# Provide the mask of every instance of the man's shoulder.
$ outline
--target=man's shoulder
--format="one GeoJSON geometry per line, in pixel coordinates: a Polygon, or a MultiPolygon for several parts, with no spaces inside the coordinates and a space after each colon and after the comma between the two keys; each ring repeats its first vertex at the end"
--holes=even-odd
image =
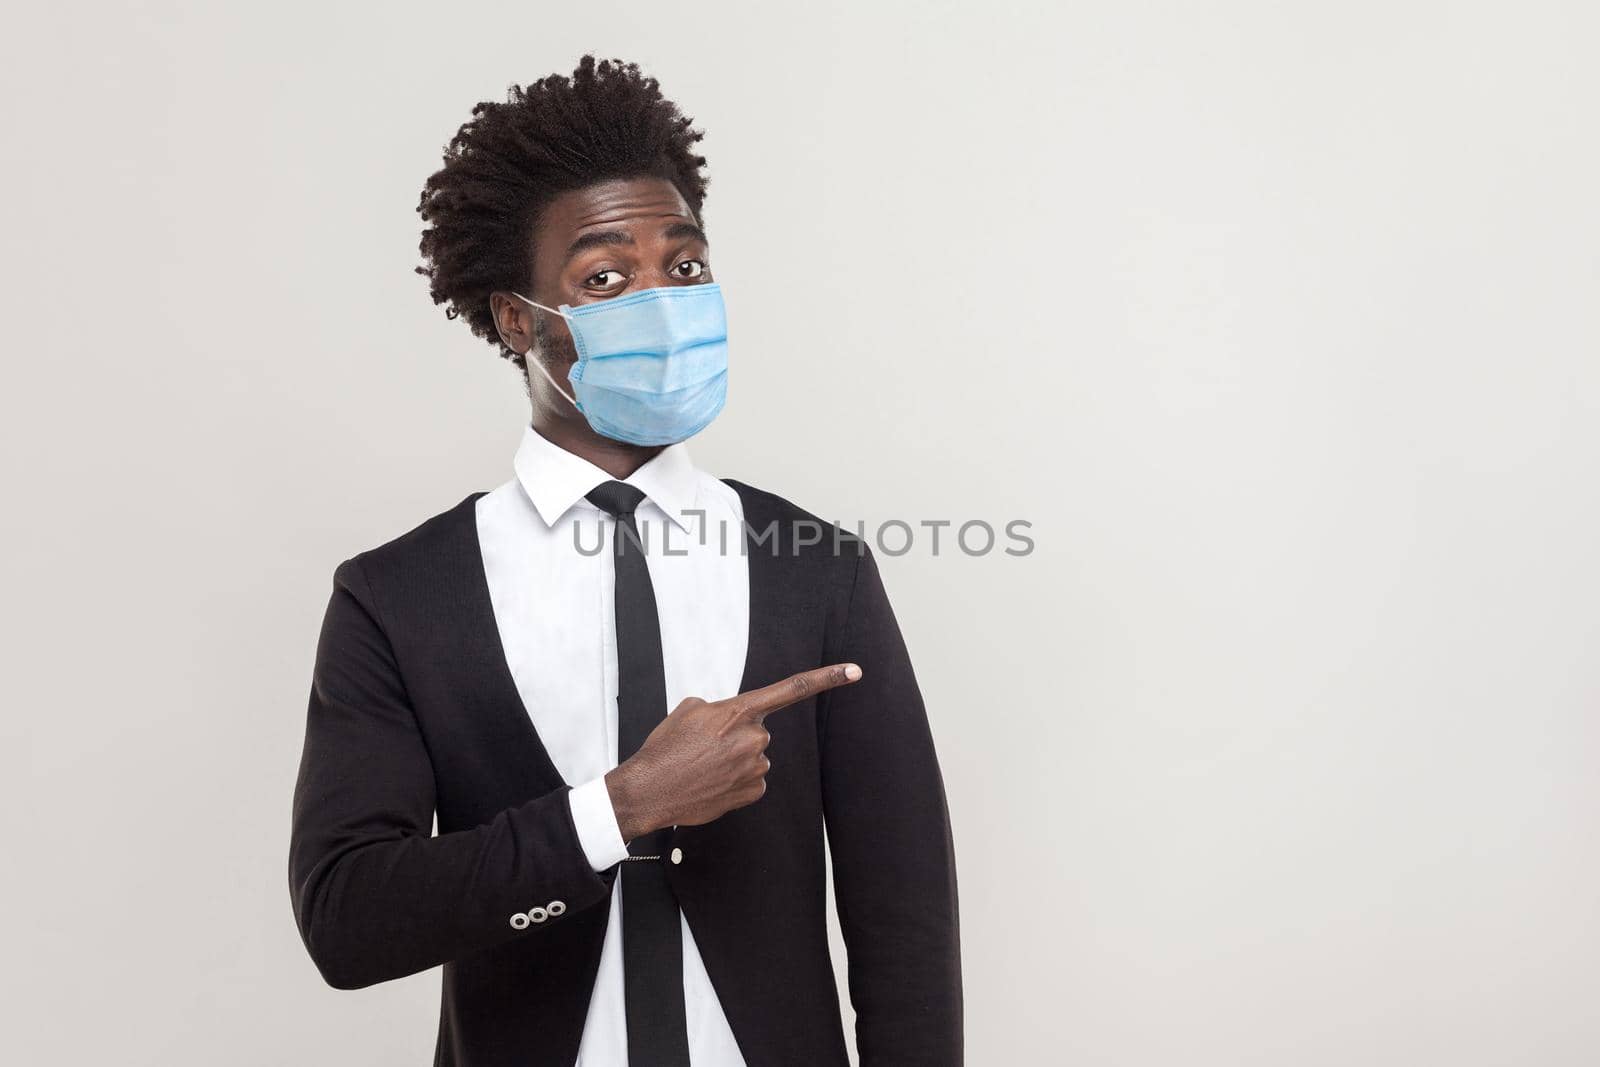
{"type": "Polygon", "coordinates": [[[854,561],[868,552],[865,540],[838,522],[823,518],[780,495],[735,479],[723,478],[723,482],[733,489],[741,502],[747,541],[752,550],[771,550],[776,556],[830,558],[854,561]]]}
{"type": "Polygon", "coordinates": [[[486,493],[477,491],[469,494],[457,503],[417,523],[401,533],[381,543],[357,552],[340,564],[340,570],[354,568],[370,582],[381,576],[390,578],[400,575],[424,573],[430,570],[450,570],[460,562],[464,549],[476,547],[476,503],[486,493]]]}

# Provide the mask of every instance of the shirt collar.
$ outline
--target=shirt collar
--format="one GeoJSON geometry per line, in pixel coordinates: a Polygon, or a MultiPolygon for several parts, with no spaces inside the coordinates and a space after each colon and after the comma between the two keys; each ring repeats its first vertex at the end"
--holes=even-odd
{"type": "MultiPolygon", "coordinates": [[[[513,464],[518,480],[545,524],[551,527],[598,485],[614,479],[606,471],[544,438],[530,425],[526,425],[513,464]]],[[[695,507],[697,500],[696,471],[683,442],[668,446],[623,481],[639,489],[685,532],[692,530],[684,512],[695,507]]]]}

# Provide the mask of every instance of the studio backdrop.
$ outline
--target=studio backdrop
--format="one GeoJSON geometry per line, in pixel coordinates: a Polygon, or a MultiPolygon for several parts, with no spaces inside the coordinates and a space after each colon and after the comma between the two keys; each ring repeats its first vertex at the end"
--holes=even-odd
{"type": "Polygon", "coordinates": [[[1597,13],[1586,3],[846,3],[586,6],[153,2],[19,8],[2,41],[6,474],[4,755],[7,1062],[41,1064],[429,1063],[440,1008],[438,971],[348,992],[324,984],[296,932],[285,877],[290,809],[319,627],[337,564],[506,479],[529,409],[520,374],[429,300],[419,266],[417,195],[472,105],[597,54],[638,62],[707,134],[706,222],[730,318],[727,410],[689,448],[705,470],[767,488],[869,537],[918,674],[948,793],[959,878],[967,1062],[979,1065],[1588,1065],[1600,1057],[1593,989],[1599,916],[1600,570],[1600,313],[1597,13]]]}

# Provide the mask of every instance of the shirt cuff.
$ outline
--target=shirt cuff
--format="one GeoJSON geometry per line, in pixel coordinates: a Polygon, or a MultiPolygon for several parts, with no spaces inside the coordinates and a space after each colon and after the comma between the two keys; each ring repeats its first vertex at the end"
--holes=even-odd
{"type": "Polygon", "coordinates": [[[579,841],[591,867],[598,873],[620,862],[629,854],[627,845],[621,835],[604,777],[600,776],[569,790],[569,802],[579,841]]]}

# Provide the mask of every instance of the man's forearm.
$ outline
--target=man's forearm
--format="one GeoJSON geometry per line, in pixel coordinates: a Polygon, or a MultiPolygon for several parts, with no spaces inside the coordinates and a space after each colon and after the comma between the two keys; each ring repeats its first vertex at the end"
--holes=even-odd
{"type": "Polygon", "coordinates": [[[562,901],[562,913],[575,913],[605,898],[612,882],[593,870],[578,843],[566,808],[568,790],[564,788],[497,815],[483,826],[441,835],[411,834],[385,840],[336,843],[313,815],[297,825],[291,870],[295,915],[308,951],[324,978],[337,988],[358,988],[419,972],[515,937],[537,935],[542,924],[514,920],[553,901],[562,901]]]}

